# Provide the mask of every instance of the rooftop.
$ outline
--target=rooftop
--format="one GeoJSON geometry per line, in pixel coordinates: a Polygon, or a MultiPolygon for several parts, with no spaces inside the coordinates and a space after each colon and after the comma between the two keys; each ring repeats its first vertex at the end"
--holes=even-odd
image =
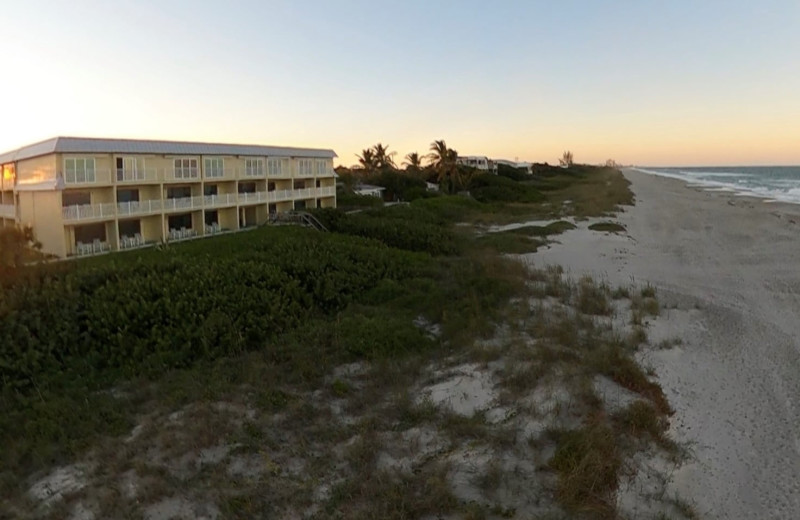
{"type": "Polygon", "coordinates": [[[198,155],[220,155],[265,156],[329,158],[337,157],[336,153],[329,149],[298,148],[258,145],[146,140],[72,137],[57,137],[0,154],[0,163],[5,163],[32,158],[53,153],[118,153],[141,154],[198,155]]]}

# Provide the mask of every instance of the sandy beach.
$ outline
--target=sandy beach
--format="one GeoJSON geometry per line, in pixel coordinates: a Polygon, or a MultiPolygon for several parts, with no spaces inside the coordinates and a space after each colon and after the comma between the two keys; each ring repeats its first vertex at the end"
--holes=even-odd
{"type": "Polygon", "coordinates": [[[800,518],[800,241],[800,206],[776,203],[688,186],[683,182],[626,169],[637,203],[614,219],[627,227],[627,233],[616,235],[589,231],[586,223],[558,238],[559,243],[526,258],[535,265],[560,264],[575,274],[592,273],[616,284],[649,282],[657,287],[664,311],[649,330],[652,345],[664,339],[680,338],[683,343],[671,349],[652,349],[641,354],[643,364],[652,366],[676,412],[671,421],[671,433],[677,441],[690,444],[693,460],[676,471],[670,488],[694,505],[703,518],[738,519],[766,518],[777,519],[800,518]]]}

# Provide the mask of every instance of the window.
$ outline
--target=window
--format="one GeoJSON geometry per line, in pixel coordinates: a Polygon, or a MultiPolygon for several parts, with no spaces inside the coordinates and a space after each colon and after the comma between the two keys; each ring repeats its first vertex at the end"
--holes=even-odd
{"type": "Polygon", "coordinates": [[[94,183],[96,179],[95,174],[95,162],[94,158],[64,158],[65,180],[66,183],[94,183]]]}
{"type": "Polygon", "coordinates": [[[276,159],[272,158],[268,160],[268,176],[278,176],[282,175],[283,171],[283,161],[280,159],[276,159]]]}
{"type": "Polygon", "coordinates": [[[204,165],[206,178],[214,178],[223,177],[224,173],[224,167],[223,158],[205,158],[204,165]]]}
{"type": "Polygon", "coordinates": [[[189,158],[181,158],[177,159],[174,159],[174,174],[175,178],[183,179],[194,178],[198,178],[198,163],[197,159],[189,158]]]}
{"type": "Polygon", "coordinates": [[[312,159],[300,159],[298,162],[299,165],[298,170],[300,175],[312,175],[312,159]]]}
{"type": "Polygon", "coordinates": [[[132,202],[139,202],[139,189],[118,189],[117,194],[117,203],[132,202]]]}
{"type": "Polygon", "coordinates": [[[316,173],[319,176],[325,175],[328,173],[327,162],[326,160],[318,160],[316,163],[317,166],[316,173]]]}
{"type": "Polygon", "coordinates": [[[183,198],[187,198],[191,197],[191,188],[188,186],[182,186],[178,187],[167,187],[167,198],[170,199],[183,198]]]}
{"type": "Polygon", "coordinates": [[[206,184],[204,187],[204,195],[207,196],[217,195],[218,193],[218,186],[215,184],[206,184]]]}
{"type": "Polygon", "coordinates": [[[245,159],[245,175],[247,176],[260,177],[264,176],[264,170],[263,159],[245,159]]]}
{"type": "Polygon", "coordinates": [[[3,179],[2,179],[7,186],[10,186],[14,184],[15,176],[15,168],[14,164],[8,164],[3,166],[3,179]]]}
{"type": "Polygon", "coordinates": [[[91,196],[89,192],[77,191],[62,191],[62,207],[76,206],[81,205],[87,205],[91,204],[91,196]]]}
{"type": "Polygon", "coordinates": [[[242,183],[239,183],[238,188],[238,193],[255,193],[256,191],[256,183],[254,182],[246,182],[242,183]]]}

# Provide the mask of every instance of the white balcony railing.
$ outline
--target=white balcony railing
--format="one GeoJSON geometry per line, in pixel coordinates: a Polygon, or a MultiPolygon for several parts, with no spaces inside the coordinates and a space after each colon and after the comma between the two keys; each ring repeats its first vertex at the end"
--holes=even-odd
{"type": "Polygon", "coordinates": [[[83,256],[97,254],[108,251],[110,251],[110,245],[106,242],[95,239],[93,242],[89,243],[76,242],[76,252],[78,256],[83,256]]]}
{"type": "Polygon", "coordinates": [[[207,208],[220,207],[234,205],[238,202],[238,198],[237,194],[231,194],[222,194],[208,195],[204,196],[204,206],[207,208]]]}
{"type": "Polygon", "coordinates": [[[171,198],[163,201],[164,209],[166,211],[186,210],[203,209],[204,196],[195,196],[193,197],[171,198]]]}
{"type": "Polygon", "coordinates": [[[165,181],[179,181],[192,182],[200,180],[200,172],[199,168],[188,168],[184,169],[167,169],[164,173],[163,177],[165,181]]]}
{"type": "Polygon", "coordinates": [[[140,233],[137,233],[132,236],[120,236],[119,247],[121,249],[130,249],[140,247],[145,245],[145,241],[140,233]]]}
{"type": "Polygon", "coordinates": [[[158,199],[152,199],[154,200],[139,201],[121,202],[117,204],[117,213],[119,216],[151,214],[152,213],[161,211],[163,207],[162,201],[158,199]]]}
{"type": "Polygon", "coordinates": [[[178,229],[170,228],[168,235],[169,240],[173,241],[189,239],[197,236],[197,232],[191,228],[187,229],[186,227],[178,229]]]}
{"type": "Polygon", "coordinates": [[[277,190],[268,192],[268,202],[277,202],[281,201],[292,200],[293,196],[293,190],[277,190]]]}
{"type": "Polygon", "coordinates": [[[75,205],[62,208],[62,216],[65,221],[109,218],[116,216],[116,204],[112,203],[105,203],[103,204],[75,205]]]}
{"type": "Polygon", "coordinates": [[[268,199],[268,192],[262,191],[257,191],[259,192],[241,193],[238,194],[238,202],[241,204],[249,204],[262,202],[266,202],[268,199]]]}
{"type": "MultiPolygon", "coordinates": [[[[263,191],[247,193],[234,193],[187,197],[125,202],[69,206],[61,209],[65,221],[103,219],[122,216],[148,215],[165,211],[189,211],[207,208],[216,208],[244,204],[273,203],[307,198],[335,196],[335,187],[328,187],[263,191]]],[[[15,218],[15,210],[13,205],[0,205],[0,217],[15,218]]]]}
{"type": "Polygon", "coordinates": [[[159,175],[159,170],[156,168],[138,168],[134,169],[116,169],[116,179],[117,183],[155,182],[161,180],[162,176],[159,175]]]}
{"type": "Polygon", "coordinates": [[[64,181],[66,185],[106,184],[110,183],[111,177],[111,171],[108,169],[100,169],[83,170],[79,172],[72,171],[68,172],[63,172],[64,181]]]}
{"type": "Polygon", "coordinates": [[[295,189],[294,191],[293,198],[297,199],[314,198],[316,190],[313,188],[306,188],[304,189],[295,189]]]}
{"type": "Polygon", "coordinates": [[[15,209],[14,205],[8,204],[0,204],[0,218],[15,218],[16,214],[15,213],[15,209]]]}
{"type": "Polygon", "coordinates": [[[241,177],[254,178],[266,178],[266,171],[262,168],[263,169],[253,168],[246,168],[241,171],[241,177]]]}
{"type": "Polygon", "coordinates": [[[223,169],[213,169],[205,170],[203,175],[205,179],[209,180],[216,179],[236,179],[239,173],[239,170],[235,168],[225,168],[223,169]]]}
{"type": "Polygon", "coordinates": [[[138,167],[134,168],[115,168],[109,169],[101,168],[80,172],[72,172],[68,175],[62,171],[66,185],[88,185],[129,184],[148,182],[198,182],[202,179],[211,180],[256,179],[276,178],[289,179],[293,177],[299,178],[322,177],[332,176],[333,172],[328,170],[323,174],[318,171],[301,173],[300,171],[293,171],[292,167],[283,168],[278,172],[267,167],[261,168],[235,168],[213,169],[206,170],[200,167],[178,169],[172,168],[138,167]]]}

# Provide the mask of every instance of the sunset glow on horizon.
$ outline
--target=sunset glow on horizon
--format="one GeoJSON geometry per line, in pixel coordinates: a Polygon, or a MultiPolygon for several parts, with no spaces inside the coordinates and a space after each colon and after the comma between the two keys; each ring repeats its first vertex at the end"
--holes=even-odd
{"type": "Polygon", "coordinates": [[[338,164],[353,165],[360,151],[378,142],[390,145],[399,163],[407,152],[427,153],[431,141],[443,139],[462,154],[553,163],[569,148],[578,162],[597,163],[610,159],[638,165],[739,165],[800,164],[800,3],[790,0],[761,2],[721,1],[655,3],[647,1],[590,2],[366,1],[244,1],[209,5],[185,1],[79,0],[69,3],[32,0],[4,5],[4,40],[2,51],[0,153],[58,135],[249,143],[331,148],[339,155],[338,164]]]}

